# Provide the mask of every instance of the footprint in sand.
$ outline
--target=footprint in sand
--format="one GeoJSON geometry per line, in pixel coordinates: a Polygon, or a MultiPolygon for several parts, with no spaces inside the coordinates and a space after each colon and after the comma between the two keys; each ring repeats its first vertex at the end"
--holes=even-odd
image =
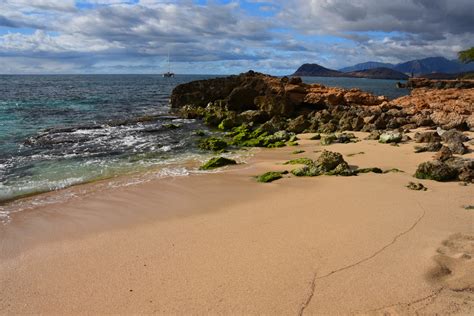
{"type": "Polygon", "coordinates": [[[442,247],[438,248],[438,253],[434,258],[439,267],[436,272],[432,274],[433,279],[442,282],[445,287],[455,291],[474,291],[474,235],[469,234],[455,234],[443,242],[442,247]]]}

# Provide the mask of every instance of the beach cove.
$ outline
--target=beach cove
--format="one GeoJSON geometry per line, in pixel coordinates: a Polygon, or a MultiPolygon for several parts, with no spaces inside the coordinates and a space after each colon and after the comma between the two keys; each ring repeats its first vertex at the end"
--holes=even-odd
{"type": "MultiPolygon", "coordinates": [[[[471,266],[460,264],[450,275],[443,274],[443,265],[462,250],[468,252],[472,243],[473,212],[462,207],[472,204],[473,185],[461,186],[455,182],[444,183],[420,179],[428,191],[413,191],[405,188],[420,162],[431,160],[432,153],[413,153],[414,143],[402,144],[398,147],[363,139],[369,133],[355,133],[361,142],[323,146],[309,134],[300,135],[299,146],[260,150],[244,164],[228,167],[222,172],[161,179],[146,183],[90,194],[80,199],[14,215],[12,223],[2,228],[2,260],[0,266],[1,293],[0,308],[1,313],[182,313],[237,314],[392,313],[472,313],[472,293],[460,290],[462,281],[472,276],[471,266]],[[339,152],[351,166],[388,169],[396,168],[405,172],[379,174],[369,173],[351,177],[322,176],[313,178],[288,176],[271,183],[257,183],[253,177],[269,170],[292,170],[295,166],[282,165],[285,161],[298,157],[316,158],[323,149],[339,152]],[[295,148],[306,152],[293,155],[295,148]]],[[[463,156],[473,158],[472,152],[463,156]]]]}

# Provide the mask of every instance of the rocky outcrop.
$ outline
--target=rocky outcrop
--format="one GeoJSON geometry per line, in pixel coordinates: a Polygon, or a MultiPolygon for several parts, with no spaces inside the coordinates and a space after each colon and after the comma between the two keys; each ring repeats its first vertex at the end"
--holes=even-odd
{"type": "Polygon", "coordinates": [[[264,131],[271,133],[281,130],[289,130],[296,133],[307,132],[330,133],[347,130],[371,132],[377,130],[411,129],[423,126],[430,127],[439,126],[446,129],[474,130],[473,108],[474,104],[474,89],[432,89],[422,88],[412,90],[411,95],[390,101],[382,96],[378,96],[356,89],[347,89],[328,87],[318,84],[304,84],[299,77],[274,77],[250,71],[240,75],[192,82],[177,86],[173,91],[171,98],[172,109],[180,115],[187,118],[202,118],[206,124],[226,130],[245,124],[256,125],[261,124],[260,128],[264,131]]]}
{"type": "Polygon", "coordinates": [[[459,89],[455,88],[445,89],[435,89],[421,88],[412,90],[410,95],[396,99],[390,102],[391,105],[398,106],[404,109],[407,114],[413,118],[418,125],[423,125],[427,124],[433,126],[439,126],[445,129],[451,129],[453,128],[466,130],[469,129],[474,130],[474,87],[470,89],[459,89]]]}
{"type": "Polygon", "coordinates": [[[474,80],[464,79],[466,80],[434,80],[426,78],[410,78],[406,84],[406,88],[416,89],[420,88],[437,89],[470,89],[474,88],[474,80]]]}

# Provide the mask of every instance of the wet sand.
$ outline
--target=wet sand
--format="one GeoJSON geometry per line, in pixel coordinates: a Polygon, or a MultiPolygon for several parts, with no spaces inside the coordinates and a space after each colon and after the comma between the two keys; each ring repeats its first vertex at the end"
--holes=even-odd
{"type": "Polygon", "coordinates": [[[432,153],[413,154],[413,142],[396,147],[371,141],[320,147],[318,141],[307,140],[310,135],[301,135],[300,146],[260,151],[244,165],[226,168],[223,172],[160,180],[112,190],[103,190],[69,201],[15,214],[12,223],[0,228],[1,245],[0,280],[0,313],[150,313],[173,314],[269,314],[376,313],[474,313],[473,279],[474,247],[474,212],[462,207],[474,204],[474,186],[414,179],[412,175],[420,162],[431,160],[432,153]],[[405,173],[365,174],[353,177],[285,178],[269,184],[257,183],[252,176],[271,170],[290,170],[295,167],[281,164],[294,157],[316,158],[322,149],[340,152],[350,165],[361,167],[399,168],[405,173]],[[424,184],[429,191],[411,191],[404,186],[415,180],[424,184]],[[295,156],[293,150],[306,150],[295,156]]]}

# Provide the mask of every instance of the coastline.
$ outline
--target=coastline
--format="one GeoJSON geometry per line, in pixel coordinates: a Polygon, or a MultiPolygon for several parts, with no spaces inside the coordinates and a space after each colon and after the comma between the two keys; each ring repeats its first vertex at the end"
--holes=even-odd
{"type": "MultiPolygon", "coordinates": [[[[214,173],[153,180],[149,182],[92,193],[82,198],[42,207],[36,211],[17,213],[11,224],[0,228],[2,244],[1,282],[0,311],[4,313],[99,313],[103,312],[156,313],[280,313],[355,313],[384,312],[407,313],[423,307],[425,312],[443,312],[447,298],[463,312],[472,312],[472,304],[461,304],[473,298],[469,293],[453,293],[442,278],[437,279],[432,272],[439,267],[433,259],[442,243],[456,233],[471,234],[474,228],[472,211],[462,209],[463,205],[472,204],[473,187],[425,180],[420,180],[429,190],[425,192],[411,191],[405,187],[419,163],[431,159],[432,153],[413,154],[413,142],[396,147],[367,140],[356,143],[323,146],[301,134],[300,146],[260,150],[244,164],[214,173]],[[349,164],[361,167],[400,168],[405,173],[365,174],[354,177],[285,178],[269,184],[257,183],[252,177],[267,171],[290,170],[295,167],[281,164],[294,157],[318,157],[314,151],[324,149],[340,152],[349,164]],[[295,149],[307,151],[299,155],[291,154],[295,149]],[[365,153],[348,157],[347,153],[365,153]]],[[[368,133],[355,133],[362,140],[368,133]]],[[[474,158],[472,151],[466,157],[474,158]]]]}

